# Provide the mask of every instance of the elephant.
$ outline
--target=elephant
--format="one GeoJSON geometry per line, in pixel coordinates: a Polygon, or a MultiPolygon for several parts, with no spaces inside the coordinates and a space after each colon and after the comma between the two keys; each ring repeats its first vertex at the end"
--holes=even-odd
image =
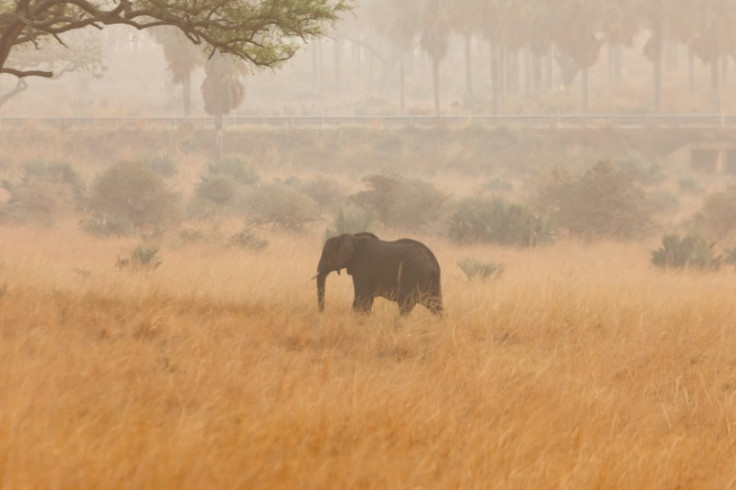
{"type": "Polygon", "coordinates": [[[383,241],[372,233],[362,232],[354,234],[344,234],[326,239],[317,269],[317,287],[319,312],[324,310],[325,283],[328,274],[335,270],[338,274],[345,268],[353,280],[355,294],[353,304],[353,311],[369,314],[375,297],[382,297],[398,303],[401,316],[409,314],[417,303],[424,305],[429,311],[438,316],[442,315],[443,311],[440,280],[440,267],[436,258],[430,249],[419,241],[406,238],[393,241],[383,241]]]}

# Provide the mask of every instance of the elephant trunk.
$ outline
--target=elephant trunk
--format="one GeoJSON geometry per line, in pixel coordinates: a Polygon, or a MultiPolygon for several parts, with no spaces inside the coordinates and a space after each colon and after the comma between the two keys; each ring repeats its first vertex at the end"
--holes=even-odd
{"type": "Polygon", "coordinates": [[[327,273],[319,272],[317,276],[317,286],[318,302],[319,310],[321,313],[324,309],[325,285],[326,281],[327,273]]]}

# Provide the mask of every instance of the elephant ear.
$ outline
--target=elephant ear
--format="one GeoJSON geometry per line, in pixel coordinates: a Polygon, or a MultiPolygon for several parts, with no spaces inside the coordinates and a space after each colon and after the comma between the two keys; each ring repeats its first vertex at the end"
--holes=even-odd
{"type": "Polygon", "coordinates": [[[337,262],[338,270],[347,267],[348,263],[352,257],[354,250],[354,237],[349,234],[345,234],[342,238],[337,253],[337,262]]]}

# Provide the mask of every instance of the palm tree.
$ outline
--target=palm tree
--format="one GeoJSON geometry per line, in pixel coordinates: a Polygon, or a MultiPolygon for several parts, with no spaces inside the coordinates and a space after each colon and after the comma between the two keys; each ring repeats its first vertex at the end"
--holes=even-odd
{"type": "Polygon", "coordinates": [[[228,114],[242,103],[245,97],[245,88],[241,80],[247,73],[247,66],[241,61],[231,56],[216,53],[204,64],[205,78],[201,87],[206,112],[215,117],[216,142],[216,151],[218,159],[222,156],[222,128],[223,116],[228,114]]]}
{"type": "Polygon", "coordinates": [[[566,86],[570,86],[578,72],[581,72],[581,113],[588,113],[588,69],[597,63],[601,46],[601,40],[597,37],[600,14],[600,8],[595,0],[563,0],[557,3],[550,20],[553,38],[558,51],[558,62],[563,72],[563,82],[566,86]]]}
{"type": "Polygon", "coordinates": [[[162,45],[165,59],[167,60],[169,70],[172,76],[172,83],[175,85],[182,85],[182,95],[183,111],[184,115],[188,117],[191,111],[191,75],[195,68],[203,62],[205,56],[202,50],[196,46],[179,30],[172,27],[154,29],[151,31],[153,39],[162,45]]]}
{"type": "Polygon", "coordinates": [[[435,114],[438,118],[441,115],[440,110],[440,93],[439,80],[440,64],[447,54],[449,46],[449,40],[448,40],[450,28],[446,0],[424,0],[422,7],[421,21],[420,44],[422,48],[428,55],[432,63],[432,76],[435,114]]]}

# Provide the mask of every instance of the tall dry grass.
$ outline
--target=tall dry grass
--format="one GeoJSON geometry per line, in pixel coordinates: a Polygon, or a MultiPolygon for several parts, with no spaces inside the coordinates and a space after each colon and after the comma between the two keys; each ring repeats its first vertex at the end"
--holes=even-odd
{"type": "Polygon", "coordinates": [[[460,248],[428,239],[441,262],[447,317],[438,321],[419,307],[406,319],[399,319],[396,305],[378,300],[372,317],[354,316],[350,310],[351,284],[347,275],[328,277],[326,313],[317,314],[313,274],[321,247],[320,236],[272,237],[270,248],[259,254],[207,245],[163,246],[161,267],[151,272],[115,269],[115,258],[137,245],[133,240],[93,239],[64,227],[53,230],[22,228],[0,230],[0,436],[0,487],[11,488],[730,488],[736,480],[736,274],[730,270],[713,273],[659,273],[649,268],[647,248],[641,245],[563,243],[538,250],[517,251],[484,247],[460,248]],[[468,283],[454,262],[466,255],[508,264],[501,280],[468,283]]]}

